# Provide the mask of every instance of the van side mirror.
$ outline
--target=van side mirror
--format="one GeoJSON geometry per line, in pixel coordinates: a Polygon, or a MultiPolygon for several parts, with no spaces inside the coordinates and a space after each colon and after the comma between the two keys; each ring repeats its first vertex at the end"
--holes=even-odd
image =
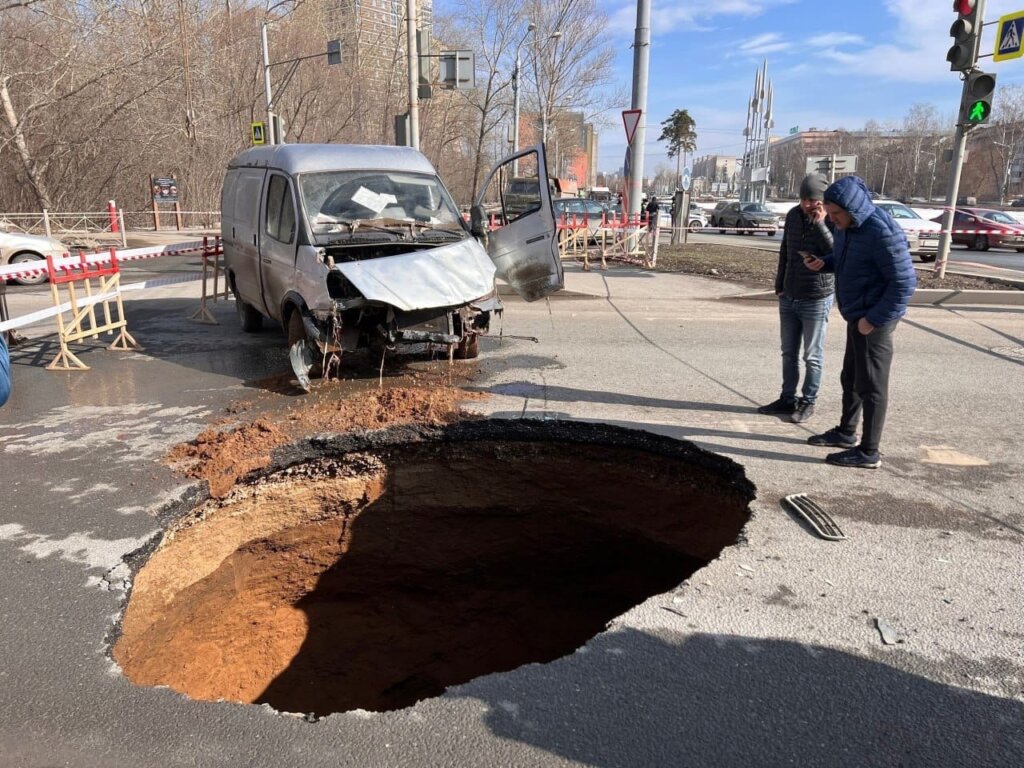
{"type": "Polygon", "coordinates": [[[487,215],[483,205],[473,205],[470,210],[470,231],[476,237],[481,238],[485,238],[488,233],[487,215]]]}

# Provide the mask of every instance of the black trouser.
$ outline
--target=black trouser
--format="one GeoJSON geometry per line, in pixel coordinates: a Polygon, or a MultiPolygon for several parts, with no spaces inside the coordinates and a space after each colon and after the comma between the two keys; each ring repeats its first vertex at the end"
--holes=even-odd
{"type": "Polygon", "coordinates": [[[839,429],[846,434],[855,434],[860,415],[863,409],[863,429],[859,448],[869,454],[878,450],[887,410],[889,376],[893,352],[893,336],[898,320],[876,328],[866,336],[860,333],[857,320],[847,321],[847,339],[841,379],[842,391],[842,415],[839,429]]]}

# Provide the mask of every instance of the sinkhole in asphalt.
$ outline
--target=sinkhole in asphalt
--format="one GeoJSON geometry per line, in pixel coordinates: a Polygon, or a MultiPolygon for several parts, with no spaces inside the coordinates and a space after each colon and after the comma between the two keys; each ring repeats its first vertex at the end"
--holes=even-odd
{"type": "Polygon", "coordinates": [[[113,655],[129,679],[139,685],[164,685],[196,699],[268,704],[280,711],[325,715],[355,709],[384,711],[402,708],[477,677],[569,655],[626,610],[679,584],[738,539],[755,492],[738,464],[685,442],[634,430],[586,423],[490,420],[429,428],[406,428],[306,442],[289,447],[265,474],[245,478],[228,496],[181,511],[156,549],[137,570],[113,655]]]}

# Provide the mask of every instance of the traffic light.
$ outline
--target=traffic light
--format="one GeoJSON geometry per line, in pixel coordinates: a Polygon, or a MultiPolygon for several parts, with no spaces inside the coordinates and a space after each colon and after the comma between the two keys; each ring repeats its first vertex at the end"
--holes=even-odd
{"type": "Polygon", "coordinates": [[[954,39],[954,44],[949,50],[946,58],[950,65],[951,71],[966,71],[974,66],[981,34],[982,21],[979,17],[980,5],[979,0],[953,0],[953,10],[957,12],[958,18],[953,23],[950,29],[950,34],[954,39]]]}
{"type": "Polygon", "coordinates": [[[961,104],[960,123],[965,129],[986,123],[992,112],[992,105],[996,80],[995,75],[975,70],[966,74],[961,104]]]}

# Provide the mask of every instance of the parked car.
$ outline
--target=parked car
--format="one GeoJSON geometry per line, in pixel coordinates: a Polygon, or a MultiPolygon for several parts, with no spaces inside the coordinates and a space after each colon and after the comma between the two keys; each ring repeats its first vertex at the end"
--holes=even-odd
{"type": "Polygon", "coordinates": [[[716,210],[717,214],[716,219],[717,223],[711,226],[718,228],[720,233],[724,233],[728,229],[734,229],[740,234],[753,234],[759,231],[765,232],[769,236],[774,236],[778,228],[778,215],[761,203],[753,202],[731,202],[720,211],[716,210]]]}
{"type": "MultiPolygon", "coordinates": [[[[59,240],[42,236],[10,232],[0,230],[0,264],[14,264],[44,261],[49,254],[56,258],[68,253],[68,248],[59,240]]],[[[10,279],[10,282],[21,285],[30,285],[43,283],[48,279],[44,273],[37,276],[10,279]]]]}
{"type": "Polygon", "coordinates": [[[689,210],[687,222],[687,227],[690,232],[694,232],[708,226],[708,221],[706,215],[701,207],[692,201],[689,205],[689,210]]]}
{"type": "MultiPolygon", "coordinates": [[[[1003,211],[978,208],[956,208],[954,212],[951,240],[953,244],[962,244],[973,250],[985,251],[992,247],[1012,248],[1024,253],[1024,226],[1003,211]]],[[[932,221],[941,222],[942,217],[938,216],[932,221]]]]}
{"type": "Polygon", "coordinates": [[[604,229],[602,225],[611,214],[606,207],[593,200],[576,198],[560,198],[552,201],[552,206],[558,223],[575,224],[579,226],[586,224],[588,231],[588,239],[596,240],[604,229]]]}
{"type": "Polygon", "coordinates": [[[722,200],[716,204],[709,217],[709,227],[714,228],[720,226],[725,226],[720,224],[720,217],[727,207],[736,202],[735,200],[722,200]]]}
{"type": "Polygon", "coordinates": [[[292,367],[305,389],[316,360],[360,348],[431,342],[450,345],[459,358],[477,357],[479,335],[488,331],[491,315],[503,309],[494,284],[496,274],[529,302],[564,287],[542,145],[518,153],[493,168],[472,211],[469,228],[427,157],[412,148],[387,146],[291,144],[251,148],[236,156],[229,164],[223,185],[221,229],[228,282],[234,293],[241,326],[245,332],[258,332],[265,316],[279,321],[286,330],[292,367]],[[500,212],[504,226],[488,234],[483,199],[497,199],[501,180],[511,175],[507,166],[520,158],[540,170],[535,185],[542,203],[531,213],[500,212]]]}
{"type": "Polygon", "coordinates": [[[872,202],[878,207],[886,211],[903,230],[906,236],[910,253],[919,257],[922,262],[933,262],[937,255],[939,240],[941,229],[941,224],[926,219],[904,204],[893,200],[876,200],[872,202]]]}

